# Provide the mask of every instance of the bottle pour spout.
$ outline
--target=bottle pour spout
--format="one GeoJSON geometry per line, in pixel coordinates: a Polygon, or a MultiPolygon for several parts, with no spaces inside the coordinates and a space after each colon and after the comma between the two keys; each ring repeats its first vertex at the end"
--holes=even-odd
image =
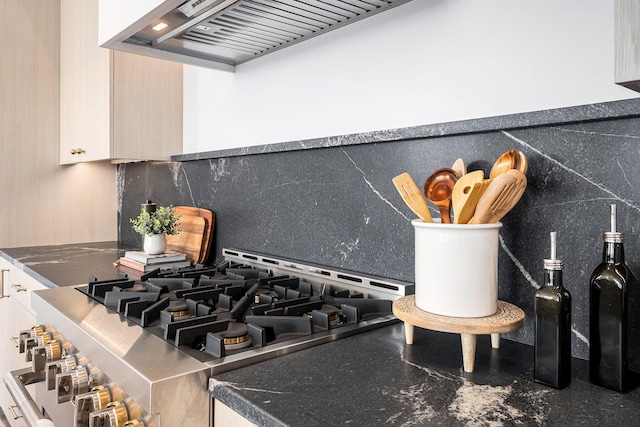
{"type": "Polygon", "coordinates": [[[611,226],[611,232],[614,233],[616,232],[617,216],[617,208],[616,204],[611,204],[610,216],[611,226]]]}
{"type": "Polygon", "coordinates": [[[544,268],[548,270],[563,270],[563,262],[557,259],[557,252],[556,248],[557,244],[557,232],[550,232],[550,259],[544,259],[543,264],[544,262],[544,268]]]}

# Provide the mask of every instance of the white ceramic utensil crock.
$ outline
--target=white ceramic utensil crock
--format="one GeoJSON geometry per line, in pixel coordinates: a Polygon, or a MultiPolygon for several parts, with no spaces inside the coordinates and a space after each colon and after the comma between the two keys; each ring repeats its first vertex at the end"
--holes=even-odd
{"type": "Polygon", "coordinates": [[[436,314],[455,317],[482,317],[495,314],[497,309],[498,291],[498,251],[500,222],[491,224],[456,224],[426,223],[416,218],[412,223],[415,230],[415,294],[417,307],[422,310],[436,314]]]}

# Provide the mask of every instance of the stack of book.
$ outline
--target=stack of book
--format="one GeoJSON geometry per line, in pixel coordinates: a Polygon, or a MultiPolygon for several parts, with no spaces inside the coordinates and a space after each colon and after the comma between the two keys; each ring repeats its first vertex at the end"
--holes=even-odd
{"type": "Polygon", "coordinates": [[[141,251],[126,251],[125,256],[120,258],[117,263],[122,266],[127,267],[142,272],[148,272],[159,268],[162,269],[166,269],[181,268],[190,266],[191,262],[187,259],[186,254],[172,251],[166,251],[165,253],[157,255],[151,255],[141,251]]]}

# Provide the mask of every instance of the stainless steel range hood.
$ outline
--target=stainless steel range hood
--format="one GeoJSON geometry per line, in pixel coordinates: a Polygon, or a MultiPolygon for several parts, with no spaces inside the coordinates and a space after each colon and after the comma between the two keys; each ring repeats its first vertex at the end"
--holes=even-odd
{"type": "Polygon", "coordinates": [[[188,0],[167,0],[143,18],[146,22],[137,22],[101,46],[191,64],[232,71],[237,65],[300,42],[407,2],[411,0],[188,0]],[[167,24],[163,29],[157,29],[157,24],[167,24]]]}

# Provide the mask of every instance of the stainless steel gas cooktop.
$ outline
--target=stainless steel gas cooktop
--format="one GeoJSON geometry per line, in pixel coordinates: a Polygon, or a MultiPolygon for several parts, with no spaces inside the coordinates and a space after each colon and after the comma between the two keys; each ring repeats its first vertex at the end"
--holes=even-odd
{"type": "Polygon", "coordinates": [[[14,384],[25,380],[40,382],[36,407],[42,407],[47,414],[66,413],[59,422],[66,423],[80,411],[88,421],[90,414],[104,409],[86,405],[97,400],[83,395],[92,392],[92,386],[105,386],[128,403],[132,413],[148,427],[155,425],[183,425],[184,419],[190,419],[189,425],[209,425],[211,421],[208,405],[207,383],[209,376],[397,322],[392,313],[392,302],[399,297],[413,293],[413,284],[360,274],[234,249],[223,249],[224,262],[216,266],[198,266],[175,270],[155,271],[136,279],[124,276],[120,279],[104,281],[92,277],[86,284],[73,288],[50,289],[34,292],[32,304],[42,325],[21,333],[21,347],[33,364],[30,375],[13,375],[14,384]],[[75,404],[80,398],[84,405],[75,404]]]}

